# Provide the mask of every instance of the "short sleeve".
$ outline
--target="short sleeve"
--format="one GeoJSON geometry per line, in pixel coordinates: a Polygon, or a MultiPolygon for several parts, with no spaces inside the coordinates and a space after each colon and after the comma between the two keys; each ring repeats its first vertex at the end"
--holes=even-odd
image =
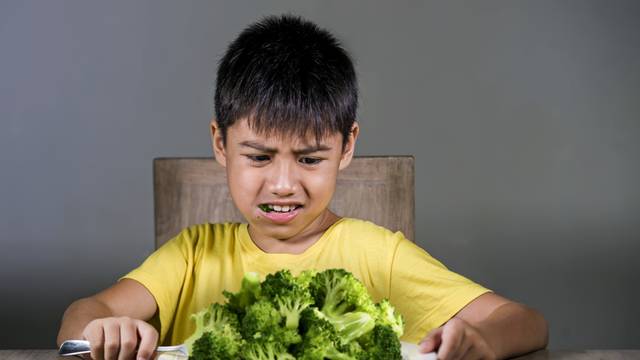
{"type": "Polygon", "coordinates": [[[183,230],[180,234],[166,243],[149,256],[143,263],[143,264],[121,278],[125,278],[134,280],[145,286],[154,297],[158,307],[158,312],[160,324],[160,344],[166,336],[176,312],[178,301],[188,267],[190,254],[188,243],[189,234],[187,230],[183,230]]]}
{"type": "Polygon", "coordinates": [[[403,316],[405,320],[405,333],[402,340],[416,343],[420,340],[431,330],[440,326],[450,319],[465,306],[480,295],[490,291],[482,286],[448,269],[424,250],[403,237],[400,233],[395,233],[400,237],[393,258],[391,268],[390,293],[390,301],[403,316]]]}

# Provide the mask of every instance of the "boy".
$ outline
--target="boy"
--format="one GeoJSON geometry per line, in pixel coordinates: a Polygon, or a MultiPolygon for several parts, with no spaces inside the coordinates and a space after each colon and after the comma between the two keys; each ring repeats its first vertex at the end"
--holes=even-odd
{"type": "Polygon", "coordinates": [[[65,311],[57,343],[67,339],[84,338],[90,340],[93,358],[122,359],[133,357],[149,359],[158,343],[179,344],[194,330],[189,315],[212,302],[223,302],[222,290],[237,291],[244,272],[255,271],[264,275],[286,267],[297,273],[306,269],[346,268],[362,281],[376,301],[387,297],[406,320],[404,341],[420,342],[423,352],[437,351],[440,359],[502,358],[541,348],[547,344],[547,325],[541,314],[497,295],[446,268],[402,235],[361,220],[341,218],[327,208],[334,192],[338,171],[348,166],[352,158],[359,128],[355,118],[357,103],[356,75],[351,60],[332,35],[311,23],[292,16],[267,18],[247,28],[231,45],[219,65],[215,98],[215,118],[210,125],[215,158],[226,169],[231,197],[249,224],[201,224],[184,230],[113,286],[93,296],[75,302],[65,311]]]}

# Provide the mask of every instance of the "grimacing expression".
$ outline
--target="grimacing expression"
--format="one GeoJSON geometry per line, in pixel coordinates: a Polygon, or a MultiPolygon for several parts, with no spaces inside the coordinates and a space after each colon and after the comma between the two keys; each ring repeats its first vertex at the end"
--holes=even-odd
{"type": "Polygon", "coordinates": [[[274,239],[284,240],[303,235],[305,231],[310,231],[317,219],[326,212],[334,192],[338,171],[348,165],[353,155],[353,150],[358,131],[356,122],[343,150],[341,133],[337,133],[324,137],[318,143],[312,133],[306,139],[275,134],[267,136],[255,132],[248,124],[247,119],[240,119],[228,128],[225,145],[215,122],[211,124],[214,152],[217,160],[221,165],[226,167],[228,184],[233,201],[254,231],[274,239]]]}

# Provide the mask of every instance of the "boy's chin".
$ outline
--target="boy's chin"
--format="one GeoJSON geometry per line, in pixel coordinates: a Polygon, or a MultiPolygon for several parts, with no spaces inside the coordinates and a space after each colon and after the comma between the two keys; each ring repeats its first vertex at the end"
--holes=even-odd
{"type": "Polygon", "coordinates": [[[299,235],[302,230],[297,227],[295,227],[291,224],[283,225],[278,225],[274,224],[266,225],[264,223],[258,224],[253,223],[251,226],[254,232],[256,232],[265,237],[281,241],[287,241],[299,235]]]}
{"type": "Polygon", "coordinates": [[[305,228],[303,219],[299,218],[293,219],[292,221],[285,223],[276,223],[267,218],[261,216],[249,224],[254,230],[264,236],[265,236],[283,241],[293,238],[300,234],[305,228]]]}

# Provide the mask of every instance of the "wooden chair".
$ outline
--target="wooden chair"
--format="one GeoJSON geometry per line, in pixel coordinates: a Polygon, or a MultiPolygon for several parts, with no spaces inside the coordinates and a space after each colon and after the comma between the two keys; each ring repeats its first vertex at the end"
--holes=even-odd
{"type": "MultiPolygon", "coordinates": [[[[155,234],[156,248],[160,246],[180,232],[183,228],[200,223],[246,222],[233,203],[227,186],[225,170],[212,158],[156,158],[153,165],[154,178],[155,234]]],[[[410,240],[414,241],[414,158],[410,156],[393,156],[377,157],[355,157],[349,166],[339,173],[335,193],[330,207],[337,215],[368,220],[394,231],[400,230],[410,240]]]]}

